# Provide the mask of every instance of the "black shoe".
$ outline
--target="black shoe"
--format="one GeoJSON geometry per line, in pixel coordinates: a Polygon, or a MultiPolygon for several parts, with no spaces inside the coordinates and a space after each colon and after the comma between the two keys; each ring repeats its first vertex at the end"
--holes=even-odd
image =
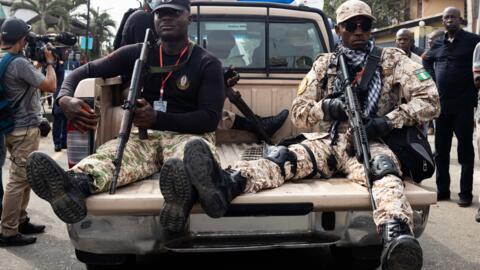
{"type": "Polygon", "coordinates": [[[36,242],[36,237],[25,236],[21,234],[15,234],[17,235],[7,237],[0,234],[0,246],[22,246],[32,244],[36,242]]]}
{"type": "Polygon", "coordinates": [[[267,117],[263,117],[259,118],[259,120],[263,127],[264,127],[267,134],[270,137],[278,131],[286,120],[288,116],[289,112],[289,111],[285,109],[281,111],[281,112],[274,116],[267,117]]]}
{"type": "Polygon", "coordinates": [[[55,145],[54,148],[55,153],[56,152],[60,152],[62,149],[61,145],[55,145]]]}
{"type": "Polygon", "coordinates": [[[41,198],[49,202],[57,216],[63,221],[70,224],[75,223],[83,219],[87,213],[85,202],[85,198],[92,194],[93,186],[93,180],[89,175],[80,173],[66,172],[52,159],[46,154],[38,152],[33,152],[27,159],[26,167],[27,175],[27,179],[33,191],[41,198]]]}
{"type": "Polygon", "coordinates": [[[384,246],[381,257],[382,270],[421,270],[423,263],[423,254],[420,245],[413,235],[413,234],[408,226],[405,222],[398,220],[393,220],[382,225],[381,229],[384,246]]]}
{"type": "Polygon", "coordinates": [[[208,145],[201,139],[193,139],[188,142],[185,147],[184,158],[184,164],[187,175],[198,193],[200,203],[207,215],[214,218],[218,218],[224,216],[230,204],[230,201],[244,191],[246,183],[246,178],[242,177],[239,172],[227,172],[221,169],[214,157],[208,145]]]}
{"type": "Polygon", "coordinates": [[[467,207],[471,206],[472,202],[472,200],[469,200],[460,198],[458,202],[457,203],[459,207],[467,207]]]}
{"type": "Polygon", "coordinates": [[[45,226],[43,225],[37,225],[30,222],[28,218],[26,221],[20,224],[19,223],[18,229],[19,233],[27,235],[30,234],[36,234],[43,233],[45,230],[45,226]]]}
{"type": "Polygon", "coordinates": [[[177,158],[171,158],[166,160],[161,169],[159,181],[160,181],[160,189],[165,201],[165,202],[160,214],[160,221],[163,227],[173,232],[179,232],[184,228],[189,216],[190,211],[194,203],[195,198],[193,188],[185,172],[183,162],[177,158]]]}
{"type": "Polygon", "coordinates": [[[67,144],[62,144],[61,147],[63,149],[67,149],[67,144]]]}
{"type": "Polygon", "coordinates": [[[452,198],[450,198],[450,194],[445,194],[437,193],[437,201],[448,201],[452,198]]]}
{"type": "Polygon", "coordinates": [[[480,208],[479,208],[477,213],[475,217],[475,220],[480,223],[480,208]]]}

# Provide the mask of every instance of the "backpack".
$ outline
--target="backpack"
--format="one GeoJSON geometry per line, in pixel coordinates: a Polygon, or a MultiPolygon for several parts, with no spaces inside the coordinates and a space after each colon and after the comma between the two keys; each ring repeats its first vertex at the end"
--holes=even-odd
{"type": "Polygon", "coordinates": [[[132,14],[136,11],[142,9],[136,8],[131,8],[125,12],[123,16],[119,26],[116,34],[114,40],[113,44],[114,50],[118,50],[116,49],[120,48],[122,37],[122,35],[125,24],[127,20],[130,16],[132,14]]]}
{"type": "Polygon", "coordinates": [[[6,97],[6,87],[3,78],[5,74],[7,68],[10,63],[16,58],[20,56],[20,54],[15,54],[6,53],[0,63],[0,134],[8,134],[13,131],[14,127],[14,109],[9,102],[6,97]]]}

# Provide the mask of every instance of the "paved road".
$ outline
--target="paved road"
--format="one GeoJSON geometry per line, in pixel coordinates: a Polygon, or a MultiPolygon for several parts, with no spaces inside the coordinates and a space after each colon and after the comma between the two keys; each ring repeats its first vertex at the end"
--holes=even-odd
{"type": "MultiPolygon", "coordinates": [[[[440,202],[436,205],[432,206],[428,225],[420,241],[424,251],[424,269],[465,269],[480,269],[479,245],[480,241],[480,224],[474,221],[474,216],[479,206],[477,195],[474,205],[468,208],[459,208],[454,201],[448,202],[440,202]]],[[[32,193],[29,210],[32,221],[47,225],[46,233],[38,236],[38,243],[32,246],[9,248],[0,248],[0,270],[21,270],[40,269],[44,270],[63,269],[85,269],[84,265],[77,261],[68,237],[65,226],[54,214],[48,204],[32,193]]],[[[256,253],[246,253],[221,255],[223,259],[219,260],[218,255],[212,254],[188,256],[186,260],[184,255],[149,259],[142,262],[143,268],[153,265],[164,264],[166,260],[177,265],[191,263],[191,259],[207,266],[222,266],[219,261],[227,261],[226,267],[242,265],[251,266],[252,261],[261,261],[271,266],[273,262],[279,265],[291,262],[303,262],[316,265],[320,269],[329,269],[330,258],[325,250],[283,250],[279,251],[256,253]]],[[[66,152],[54,153],[51,138],[43,138],[39,150],[48,153],[66,168],[66,152]]],[[[452,180],[452,192],[458,192],[459,167],[455,151],[452,151],[452,164],[451,168],[452,180]]],[[[474,194],[480,194],[480,165],[477,158],[475,173],[474,194]]],[[[423,182],[426,186],[434,188],[435,184],[433,178],[423,182]]],[[[4,169],[4,180],[8,178],[9,161],[4,169]]]]}

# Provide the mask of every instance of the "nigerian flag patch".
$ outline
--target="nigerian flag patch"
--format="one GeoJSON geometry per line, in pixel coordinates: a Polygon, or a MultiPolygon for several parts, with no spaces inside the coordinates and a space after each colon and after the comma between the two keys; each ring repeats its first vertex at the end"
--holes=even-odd
{"type": "Polygon", "coordinates": [[[423,68],[416,70],[415,73],[416,76],[420,82],[424,82],[423,81],[431,79],[431,77],[429,73],[423,68]]]}

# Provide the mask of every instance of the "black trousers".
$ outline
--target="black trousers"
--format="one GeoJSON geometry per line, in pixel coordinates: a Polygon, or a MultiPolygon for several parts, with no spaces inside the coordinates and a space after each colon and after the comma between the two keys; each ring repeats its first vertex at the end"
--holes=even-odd
{"type": "Polygon", "coordinates": [[[54,116],[52,133],[54,145],[57,145],[62,147],[67,145],[67,119],[63,113],[55,113],[54,116]]]}
{"type": "Polygon", "coordinates": [[[450,176],[449,172],[450,158],[450,152],[452,141],[453,132],[458,140],[457,152],[458,156],[458,161],[461,166],[460,187],[459,198],[471,201],[473,197],[472,192],[474,165],[473,129],[474,125],[474,108],[468,108],[454,114],[441,114],[436,121],[435,138],[435,147],[436,177],[437,191],[440,196],[450,196],[450,176]]]}

